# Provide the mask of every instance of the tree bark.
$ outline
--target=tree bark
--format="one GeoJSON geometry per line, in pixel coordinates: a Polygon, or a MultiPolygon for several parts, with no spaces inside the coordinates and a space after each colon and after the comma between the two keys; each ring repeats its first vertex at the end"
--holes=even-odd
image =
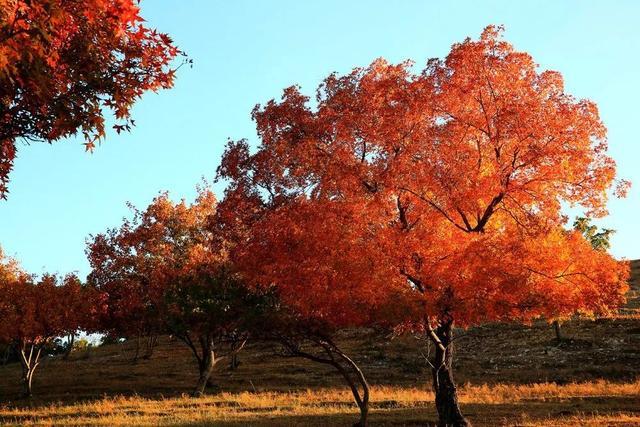
{"type": "Polygon", "coordinates": [[[23,392],[23,396],[27,398],[32,398],[32,382],[35,371],[39,364],[39,360],[42,348],[38,345],[37,349],[33,344],[29,346],[29,350],[27,352],[27,345],[23,344],[20,351],[22,370],[23,392]]]}
{"type": "Polygon", "coordinates": [[[464,417],[460,408],[457,394],[457,390],[453,375],[453,326],[452,322],[447,322],[437,327],[432,333],[430,337],[435,345],[435,353],[434,362],[431,367],[432,369],[432,376],[436,407],[439,418],[438,425],[442,427],[449,426],[457,427],[470,426],[470,422],[464,417]]]}
{"type": "Polygon", "coordinates": [[[364,427],[368,426],[369,400],[370,392],[368,383],[363,373],[356,363],[338,349],[334,349],[347,365],[352,374],[356,377],[355,382],[351,377],[348,370],[346,370],[339,364],[336,365],[339,370],[347,382],[352,392],[355,401],[360,411],[360,418],[358,422],[354,424],[354,427],[364,427]],[[360,392],[358,384],[362,390],[362,396],[360,392]]]}
{"type": "Polygon", "coordinates": [[[211,348],[204,352],[203,357],[198,361],[199,373],[199,378],[196,387],[194,391],[194,396],[201,396],[203,395],[209,381],[215,365],[219,361],[215,357],[214,351],[211,348]]]}
{"type": "Polygon", "coordinates": [[[553,323],[553,326],[557,342],[560,343],[562,340],[563,339],[561,331],[561,325],[559,321],[557,320],[556,319],[553,323]]]}
{"type": "Polygon", "coordinates": [[[344,353],[334,344],[330,341],[325,339],[319,340],[312,340],[324,350],[328,357],[326,358],[302,351],[298,346],[289,342],[285,339],[283,343],[293,357],[303,357],[315,362],[326,364],[332,366],[342,375],[349,387],[360,412],[360,417],[358,421],[352,425],[355,427],[368,427],[369,403],[370,391],[368,383],[362,371],[355,362],[344,353]]]}

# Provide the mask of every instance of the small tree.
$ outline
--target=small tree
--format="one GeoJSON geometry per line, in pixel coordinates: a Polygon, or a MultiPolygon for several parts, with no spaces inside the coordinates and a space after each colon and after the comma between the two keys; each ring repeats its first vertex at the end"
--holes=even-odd
{"type": "Polygon", "coordinates": [[[13,360],[18,361],[17,354],[10,332],[12,327],[11,322],[13,319],[8,316],[14,312],[13,299],[9,299],[9,296],[16,284],[22,281],[28,280],[27,274],[21,268],[18,262],[14,259],[6,256],[0,246],[0,350],[2,355],[0,359],[3,365],[13,360]]]}
{"type": "MultiPolygon", "coordinates": [[[[183,201],[174,205],[167,193],[161,193],[143,212],[130,205],[134,218],[125,220],[120,227],[89,238],[86,252],[92,269],[87,280],[106,295],[108,309],[102,328],[109,333],[130,338],[148,337],[149,341],[166,330],[164,297],[171,280],[194,265],[206,260],[211,252],[206,247],[208,235],[204,228],[210,215],[215,211],[215,198],[211,192],[202,190],[196,202],[191,207],[183,201]]],[[[148,346],[146,357],[150,357],[153,346],[148,346]]]]}
{"type": "Polygon", "coordinates": [[[173,203],[167,193],[160,194],[144,211],[133,208],[133,219],[124,221],[122,227],[91,237],[87,251],[93,269],[88,280],[107,295],[108,315],[102,326],[111,333],[126,335],[167,331],[180,339],[189,347],[198,363],[199,379],[194,394],[202,394],[214,368],[220,359],[233,355],[242,349],[247,338],[247,328],[242,325],[249,320],[260,296],[244,288],[234,274],[226,267],[228,261],[226,240],[216,230],[216,201],[212,191],[199,187],[197,199],[191,205],[185,202],[173,203]]]}
{"type": "MultiPolygon", "coordinates": [[[[603,228],[602,231],[598,231],[598,227],[591,224],[591,219],[587,217],[579,217],[574,220],[573,226],[574,230],[580,232],[589,243],[590,243],[594,250],[607,252],[610,247],[610,238],[615,232],[615,230],[603,228]]],[[[557,319],[553,321],[554,332],[556,336],[556,340],[559,344],[563,339],[561,328],[561,321],[557,319]]]]}
{"type": "Polygon", "coordinates": [[[36,281],[30,276],[22,275],[18,281],[4,282],[0,288],[0,300],[9,303],[0,308],[0,337],[5,341],[11,342],[19,352],[22,369],[22,377],[25,397],[32,397],[32,390],[33,378],[42,356],[47,347],[57,337],[76,331],[80,325],[79,319],[84,317],[81,312],[72,310],[76,307],[80,307],[87,302],[87,295],[79,292],[81,288],[80,283],[75,275],[68,275],[60,281],[55,275],[45,275],[40,279],[36,281]]]}
{"type": "Polygon", "coordinates": [[[84,284],[74,275],[70,275],[65,278],[64,283],[60,291],[61,295],[60,297],[64,303],[61,314],[62,318],[61,321],[65,326],[65,332],[66,341],[65,350],[63,354],[63,359],[67,360],[76,342],[76,337],[81,331],[88,332],[93,332],[96,328],[96,319],[104,310],[103,296],[93,288],[84,284]]]}
{"type": "Polygon", "coordinates": [[[197,362],[199,376],[194,392],[196,396],[203,395],[215,367],[221,360],[229,359],[242,350],[249,337],[250,331],[258,325],[257,319],[263,318],[262,313],[268,306],[270,299],[266,293],[249,290],[226,266],[201,266],[192,273],[176,279],[169,288],[166,295],[167,307],[167,324],[172,334],[188,346],[197,362]]]}

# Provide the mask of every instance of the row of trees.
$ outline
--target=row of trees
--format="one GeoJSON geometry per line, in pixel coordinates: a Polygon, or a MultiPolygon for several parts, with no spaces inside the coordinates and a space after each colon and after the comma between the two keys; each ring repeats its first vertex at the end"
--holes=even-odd
{"type": "Polygon", "coordinates": [[[32,396],[32,381],[36,370],[40,363],[42,354],[51,346],[56,338],[63,336],[74,336],[80,329],[90,331],[96,328],[95,317],[104,307],[99,294],[91,288],[82,285],[79,279],[73,274],[62,277],[46,274],[38,278],[23,271],[15,260],[5,257],[0,251],[0,344],[10,345],[17,353],[22,367],[22,376],[25,396],[32,396]]]}
{"type": "MultiPolygon", "coordinates": [[[[217,361],[240,350],[248,338],[278,340],[288,355],[304,357],[334,367],[346,380],[360,409],[359,425],[367,425],[369,394],[366,378],[353,359],[337,346],[333,337],[339,329],[366,326],[420,334],[434,345],[429,360],[440,425],[469,425],[459,406],[453,374],[454,330],[489,322],[531,322],[542,317],[551,321],[578,313],[594,316],[614,311],[624,300],[628,267],[594,245],[586,230],[567,230],[563,204],[582,207],[590,218],[603,216],[615,179],[615,163],[607,154],[606,132],[594,103],[567,95],[559,72],[539,72],[529,54],[516,51],[501,38],[499,27],[487,27],[479,39],[455,44],[445,60],[434,59],[416,73],[412,63],[393,65],[381,60],[343,76],[332,74],[319,86],[314,104],[295,87],[286,89],[281,100],[255,107],[253,114],[260,141],[253,149],[246,140],[228,142],[217,176],[229,184],[220,204],[209,190],[202,188],[194,204],[172,203],[164,193],[118,228],[90,237],[87,252],[92,269],[86,284],[99,301],[90,318],[111,335],[134,337],[173,333],[192,350],[200,372],[196,393],[201,393],[217,361]]],[[[622,196],[628,183],[619,182],[615,192],[622,196]]],[[[42,295],[43,305],[52,300],[42,295]]]]}
{"type": "MultiPolygon", "coordinates": [[[[155,338],[161,334],[170,333],[181,340],[190,348],[197,363],[199,375],[194,394],[202,395],[216,364],[240,351],[249,338],[274,341],[281,344],[284,356],[295,356],[332,366],[345,378],[361,411],[360,424],[367,424],[369,388],[363,372],[354,361],[337,346],[332,338],[342,325],[295,312],[283,306],[275,288],[259,289],[248,287],[230,267],[227,251],[212,252],[219,230],[215,199],[210,191],[202,188],[196,201],[189,207],[184,201],[174,205],[165,193],[157,197],[144,212],[134,209],[133,220],[126,220],[121,227],[93,237],[89,241],[88,252],[93,269],[85,285],[72,273],[61,279],[47,273],[39,279],[22,272],[16,260],[0,256],[0,342],[17,349],[22,367],[25,396],[31,396],[33,376],[44,352],[51,350],[56,336],[73,337],[80,331],[107,333],[111,338],[148,339],[152,351],[155,338]]],[[[377,322],[370,318],[358,325],[400,325],[419,313],[399,315],[398,310],[406,310],[406,302],[394,298],[395,314],[390,307],[378,312],[377,322]]],[[[599,231],[582,217],[573,224],[597,250],[608,243],[609,230],[599,231]]],[[[360,308],[360,314],[368,312],[360,308]]]]}
{"type": "Polygon", "coordinates": [[[3,258],[0,286],[0,317],[0,342],[19,350],[24,370],[24,394],[31,397],[33,374],[43,351],[51,350],[55,337],[73,336],[79,331],[103,333],[114,339],[147,339],[152,344],[160,334],[169,334],[181,340],[192,351],[199,374],[194,394],[202,395],[217,363],[238,353],[249,339],[274,341],[282,344],[283,355],[302,357],[333,366],[346,378],[364,414],[368,409],[368,385],[359,367],[333,342],[332,337],[339,329],[339,324],[303,315],[282,304],[275,286],[257,287],[247,286],[240,271],[233,265],[230,256],[232,244],[222,236],[229,235],[221,223],[216,201],[211,190],[200,188],[198,198],[190,206],[183,201],[173,204],[166,193],[160,195],[143,211],[133,208],[133,217],[124,221],[121,226],[89,238],[87,252],[93,270],[83,285],[74,274],[59,280],[53,275],[44,275],[39,279],[24,273],[13,259],[3,258]]]}

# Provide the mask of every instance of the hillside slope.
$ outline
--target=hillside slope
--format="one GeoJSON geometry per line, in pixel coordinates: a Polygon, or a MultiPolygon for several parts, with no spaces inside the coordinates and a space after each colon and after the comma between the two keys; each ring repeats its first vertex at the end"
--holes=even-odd
{"type": "MultiPolygon", "coordinates": [[[[0,367],[0,414],[0,423],[23,423],[28,422],[94,424],[145,424],[194,425],[215,422],[284,425],[313,424],[344,424],[353,419],[356,411],[339,376],[327,368],[298,359],[284,359],[275,355],[275,349],[263,344],[251,345],[240,356],[241,364],[236,371],[220,365],[215,375],[216,387],[209,390],[210,396],[198,400],[180,396],[189,393],[196,381],[196,368],[189,351],[179,342],[163,336],[151,359],[132,363],[133,343],[110,345],[72,354],[70,361],[46,359],[33,381],[36,398],[29,402],[19,400],[19,365],[0,367]],[[111,399],[104,396],[137,396],[130,399],[111,399]],[[124,408],[131,412],[124,418],[119,418],[124,408]]],[[[456,377],[461,386],[464,410],[477,425],[510,424],[515,418],[523,425],[552,425],[591,422],[595,425],[640,425],[640,261],[633,261],[629,302],[618,317],[594,320],[571,320],[562,327],[567,340],[558,346],[550,325],[539,323],[528,327],[516,325],[489,325],[461,332],[457,347],[456,377]]],[[[372,423],[404,425],[435,417],[430,392],[430,372],[420,352],[427,352],[420,342],[407,337],[390,340],[371,331],[350,331],[341,337],[342,346],[360,363],[374,389],[372,423]]]]}

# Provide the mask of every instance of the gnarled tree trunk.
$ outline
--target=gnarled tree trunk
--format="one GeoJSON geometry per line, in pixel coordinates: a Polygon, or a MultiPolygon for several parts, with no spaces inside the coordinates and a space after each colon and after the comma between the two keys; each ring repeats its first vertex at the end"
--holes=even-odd
{"type": "Polygon", "coordinates": [[[332,366],[342,375],[349,387],[360,412],[360,417],[357,423],[353,423],[354,427],[364,427],[368,425],[369,405],[370,391],[368,383],[362,371],[355,362],[344,353],[333,343],[326,339],[309,339],[323,349],[327,357],[318,356],[301,350],[298,344],[290,341],[283,337],[280,340],[288,352],[289,356],[305,358],[315,362],[326,364],[332,366]]]}
{"type": "Polygon", "coordinates": [[[454,427],[467,426],[471,425],[469,421],[464,417],[460,408],[457,394],[457,390],[453,375],[453,356],[454,352],[453,337],[453,326],[452,322],[446,322],[437,327],[434,331],[429,327],[430,334],[429,338],[435,343],[435,353],[431,368],[436,407],[439,419],[438,426],[450,426],[454,427]]]}
{"type": "Polygon", "coordinates": [[[211,385],[210,380],[215,365],[223,359],[233,356],[242,350],[247,340],[246,337],[242,340],[227,353],[223,355],[217,355],[215,350],[215,340],[209,336],[198,336],[200,350],[196,345],[189,334],[175,334],[175,336],[184,342],[191,350],[197,362],[199,374],[197,383],[192,396],[202,396],[207,386],[211,385]]]}
{"type": "Polygon", "coordinates": [[[335,365],[347,382],[352,392],[355,401],[360,411],[360,420],[353,425],[359,427],[364,427],[368,425],[369,401],[370,392],[368,383],[363,373],[356,363],[338,349],[332,350],[337,353],[340,358],[346,363],[348,369],[344,369],[339,363],[335,365]]]}

